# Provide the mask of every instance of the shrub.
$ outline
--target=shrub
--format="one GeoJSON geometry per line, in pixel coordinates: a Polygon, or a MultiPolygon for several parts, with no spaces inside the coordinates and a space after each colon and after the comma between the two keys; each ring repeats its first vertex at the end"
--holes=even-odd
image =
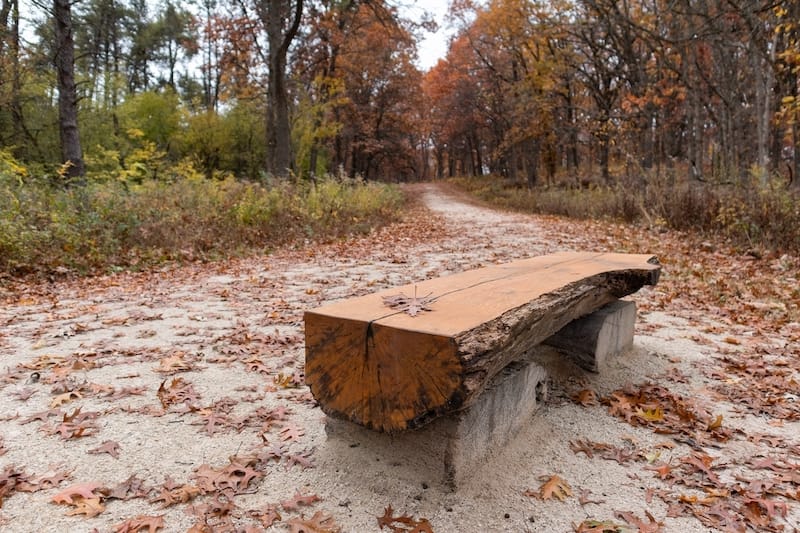
{"type": "Polygon", "coordinates": [[[453,179],[457,186],[490,203],[515,210],[565,216],[574,218],[609,219],[637,222],[680,230],[722,235],[734,244],[748,248],[766,248],[788,252],[800,252],[800,193],[771,184],[767,186],[727,186],[699,183],[680,183],[672,185],[655,181],[641,184],[621,184],[611,187],[524,189],[510,181],[495,177],[453,179]]]}
{"type": "Polygon", "coordinates": [[[323,179],[316,186],[279,182],[272,186],[232,179],[210,180],[199,178],[189,163],[183,163],[165,173],[167,180],[143,180],[140,184],[118,179],[93,180],[87,186],[66,189],[55,186],[43,179],[22,178],[0,169],[0,271],[15,274],[51,271],[62,268],[88,273],[117,268],[138,268],[166,261],[186,259],[211,259],[264,251],[297,238],[328,238],[363,231],[393,219],[404,200],[398,189],[387,185],[323,179]]]}

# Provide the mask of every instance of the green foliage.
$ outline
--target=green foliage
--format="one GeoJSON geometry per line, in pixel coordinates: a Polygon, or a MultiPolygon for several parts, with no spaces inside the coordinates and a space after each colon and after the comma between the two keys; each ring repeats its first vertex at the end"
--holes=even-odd
{"type": "Polygon", "coordinates": [[[17,274],[53,271],[62,268],[88,273],[120,268],[138,268],[174,260],[197,259],[203,260],[263,251],[295,239],[328,238],[365,231],[394,218],[403,200],[401,193],[390,185],[344,181],[331,178],[320,180],[317,186],[282,182],[274,187],[232,179],[206,180],[189,159],[163,170],[164,179],[137,182],[109,173],[104,180],[92,179],[86,187],[65,189],[55,186],[47,179],[27,176],[23,168],[4,151],[0,156],[0,271],[17,274]]]}
{"type": "Polygon", "coordinates": [[[316,175],[323,175],[330,170],[327,165],[329,157],[326,142],[336,137],[342,129],[342,124],[333,120],[333,110],[338,106],[345,105],[349,101],[344,95],[345,89],[343,80],[318,76],[312,82],[312,91],[298,102],[293,125],[292,136],[292,145],[296,147],[295,164],[301,176],[316,175]],[[316,168],[310,168],[312,163],[311,152],[317,150],[316,168]],[[320,94],[315,102],[312,94],[320,94]]]}
{"type": "Polygon", "coordinates": [[[212,112],[203,112],[186,117],[184,130],[176,138],[176,147],[179,152],[192,159],[208,178],[218,177],[226,173],[235,173],[241,176],[250,177],[257,176],[264,165],[264,127],[263,114],[253,103],[239,103],[224,114],[212,112]]]}
{"type": "Polygon", "coordinates": [[[695,183],[667,184],[654,180],[645,186],[619,185],[612,187],[525,189],[507,180],[495,177],[461,178],[451,180],[459,187],[484,200],[496,205],[516,210],[584,219],[599,219],[603,218],[645,223],[653,227],[665,227],[685,231],[694,231],[722,235],[733,243],[749,249],[767,248],[784,252],[800,252],[800,196],[797,191],[788,190],[782,185],[770,183],[766,186],[729,187],[695,183]]]}
{"type": "Polygon", "coordinates": [[[152,142],[161,150],[167,150],[174,135],[178,132],[182,117],[182,113],[178,96],[173,90],[167,89],[161,92],[147,91],[130,97],[121,105],[120,114],[123,121],[123,130],[134,128],[140,130],[145,140],[152,142]]]}

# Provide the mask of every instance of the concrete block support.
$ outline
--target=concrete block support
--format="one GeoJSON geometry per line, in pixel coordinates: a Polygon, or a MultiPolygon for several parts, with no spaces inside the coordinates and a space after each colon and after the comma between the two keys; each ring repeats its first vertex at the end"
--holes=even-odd
{"type": "Polygon", "coordinates": [[[473,405],[461,412],[437,419],[421,429],[390,435],[375,432],[354,424],[328,417],[326,423],[327,439],[346,440],[349,446],[367,446],[379,461],[408,465],[419,470],[420,481],[440,479],[449,489],[454,490],[475,474],[490,457],[493,451],[502,449],[532,417],[547,395],[547,373],[541,366],[531,361],[520,361],[510,365],[495,377],[488,389],[481,393],[473,405]]]}
{"type": "Polygon", "coordinates": [[[543,343],[553,347],[571,358],[584,369],[594,372],[599,372],[608,360],[624,352],[632,347],[636,314],[636,306],[634,302],[617,300],[586,316],[573,321],[549,338],[543,343]]]}

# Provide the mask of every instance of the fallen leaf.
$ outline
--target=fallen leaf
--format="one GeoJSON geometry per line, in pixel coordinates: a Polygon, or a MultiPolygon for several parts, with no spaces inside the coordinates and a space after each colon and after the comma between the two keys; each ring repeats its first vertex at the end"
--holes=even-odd
{"type": "Polygon", "coordinates": [[[665,531],[663,522],[658,522],[649,511],[645,511],[645,514],[648,519],[648,523],[638,517],[633,512],[622,512],[618,511],[614,513],[616,517],[621,519],[630,525],[634,526],[638,529],[638,533],[662,533],[665,531]]]}
{"type": "Polygon", "coordinates": [[[341,527],[336,524],[330,514],[322,511],[318,511],[309,519],[305,519],[302,515],[287,521],[286,523],[290,528],[291,533],[341,533],[341,527]]]}
{"type": "Polygon", "coordinates": [[[382,298],[384,305],[405,313],[413,317],[417,316],[421,311],[431,311],[430,304],[437,299],[430,293],[423,297],[417,297],[416,292],[417,288],[415,284],[413,297],[409,297],[402,293],[396,295],[386,296],[382,298]]]}
{"type": "Polygon", "coordinates": [[[60,394],[54,397],[50,404],[51,409],[58,407],[75,399],[81,399],[82,395],[78,392],[74,391],[70,391],[62,394],[60,394]]]}
{"type": "Polygon", "coordinates": [[[626,529],[624,525],[619,524],[609,521],[586,520],[578,525],[573,524],[574,533],[626,533],[626,529]]]}
{"type": "Polygon", "coordinates": [[[555,498],[561,501],[568,497],[573,495],[571,488],[566,480],[556,475],[544,476],[539,479],[547,479],[540,487],[538,491],[527,490],[524,494],[525,496],[534,497],[543,500],[549,500],[555,498]]]}
{"type": "Polygon", "coordinates": [[[258,520],[264,528],[269,528],[276,522],[282,520],[281,516],[277,511],[277,505],[268,505],[262,510],[252,510],[248,512],[250,516],[258,520]]]}
{"type": "Polygon", "coordinates": [[[51,499],[54,503],[61,504],[73,504],[75,498],[80,498],[86,500],[99,498],[101,495],[94,492],[102,487],[102,484],[95,482],[86,482],[84,483],[80,483],[69,486],[51,497],[51,499]]]}
{"type": "Polygon", "coordinates": [[[288,511],[297,509],[301,505],[310,505],[316,502],[321,501],[319,497],[315,494],[307,495],[302,495],[298,490],[292,498],[280,502],[283,509],[288,511]]]}
{"type": "Polygon", "coordinates": [[[425,518],[415,519],[406,515],[394,516],[394,511],[391,505],[385,508],[384,515],[377,518],[379,527],[382,531],[385,527],[389,529],[394,533],[433,533],[432,527],[429,521],[425,518]]]}
{"type": "Polygon", "coordinates": [[[723,415],[720,414],[712,421],[708,424],[707,429],[708,431],[712,431],[721,427],[722,425],[723,419],[723,415]]]}
{"type": "Polygon", "coordinates": [[[584,406],[593,406],[598,404],[597,395],[593,390],[589,389],[583,389],[575,394],[572,398],[576,402],[584,406]]]}
{"type": "Polygon", "coordinates": [[[194,364],[185,360],[185,354],[181,353],[178,353],[164,358],[159,361],[159,365],[153,371],[166,374],[171,374],[179,372],[187,372],[195,369],[194,364]]]}
{"type": "Polygon", "coordinates": [[[202,493],[201,489],[193,485],[186,484],[179,487],[169,489],[165,487],[162,487],[158,495],[150,500],[150,503],[162,502],[162,507],[165,508],[178,503],[187,503],[202,493]]]}
{"type": "Polygon", "coordinates": [[[113,533],[139,533],[145,529],[148,533],[155,533],[157,530],[165,527],[163,517],[165,515],[151,516],[140,515],[114,526],[113,533]]]}
{"type": "Polygon", "coordinates": [[[74,509],[72,509],[66,513],[69,516],[82,514],[89,518],[96,516],[106,510],[100,498],[83,498],[77,497],[73,503],[74,509]]]}
{"type": "Polygon", "coordinates": [[[119,454],[120,446],[117,442],[108,440],[110,441],[104,441],[99,447],[92,449],[87,452],[90,454],[100,454],[105,453],[111,455],[115,459],[119,459],[119,454]]]}

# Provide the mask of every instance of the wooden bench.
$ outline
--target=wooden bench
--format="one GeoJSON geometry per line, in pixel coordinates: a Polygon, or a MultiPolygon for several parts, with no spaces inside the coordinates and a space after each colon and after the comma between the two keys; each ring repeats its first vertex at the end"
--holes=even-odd
{"type": "MultiPolygon", "coordinates": [[[[551,338],[568,324],[659,280],[660,266],[652,255],[565,252],[482,268],[341,301],[305,313],[306,381],[325,414],[381,432],[395,433],[420,427],[447,414],[460,412],[474,404],[497,376],[516,361],[523,360],[530,349],[551,338]],[[386,300],[395,301],[400,293],[410,298],[416,294],[416,316],[386,306],[386,300]]],[[[565,351],[576,349],[574,338],[593,336],[579,328],[550,343],[565,351]]],[[[586,359],[585,366],[592,368],[592,361],[586,359]]]]}

